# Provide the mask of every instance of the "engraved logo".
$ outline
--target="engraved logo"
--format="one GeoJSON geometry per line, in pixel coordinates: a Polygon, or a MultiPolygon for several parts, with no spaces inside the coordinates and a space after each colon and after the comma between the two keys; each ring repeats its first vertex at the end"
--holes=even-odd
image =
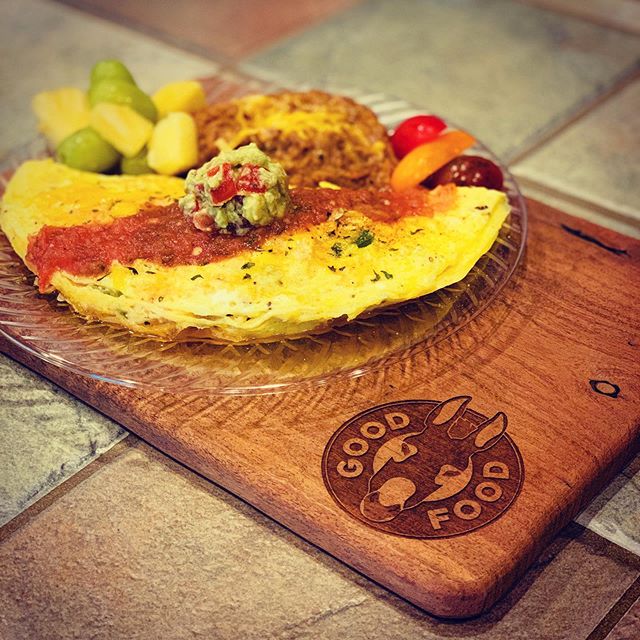
{"type": "Polygon", "coordinates": [[[360,521],[387,533],[416,538],[442,538],[468,533],[489,523],[504,513],[516,498],[524,478],[522,458],[514,442],[507,433],[507,417],[502,411],[489,418],[468,408],[472,397],[459,396],[441,402],[420,400],[395,402],[372,408],[347,421],[333,436],[325,449],[323,460],[323,476],[327,489],[342,508],[360,521]]]}

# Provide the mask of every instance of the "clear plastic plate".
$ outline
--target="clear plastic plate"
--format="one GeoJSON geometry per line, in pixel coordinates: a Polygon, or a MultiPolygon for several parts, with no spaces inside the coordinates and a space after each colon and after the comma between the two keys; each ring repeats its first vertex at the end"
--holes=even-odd
{"type": "MultiPolygon", "coordinates": [[[[53,296],[40,295],[33,284],[34,278],[14,253],[4,235],[0,233],[0,333],[16,345],[43,360],[75,373],[134,388],[150,387],[171,392],[204,391],[221,394],[252,394],[269,393],[312,383],[322,383],[338,376],[357,376],[400,359],[416,348],[427,349],[462,327],[488,305],[512,275],[523,253],[526,234],[526,210],[524,201],[512,176],[484,145],[478,144],[471,152],[490,158],[502,167],[511,211],[490,251],[482,257],[463,281],[393,309],[384,309],[374,316],[357,320],[324,334],[272,343],[239,346],[189,342],[167,343],[133,335],[126,330],[84,320],[53,296]]],[[[252,78],[229,75],[204,80],[210,102],[220,101],[246,94],[273,91],[274,85],[252,78]]],[[[426,111],[385,95],[341,91],[373,109],[389,130],[407,117],[426,111]]],[[[48,155],[44,142],[38,140],[14,152],[2,167],[2,191],[13,170],[26,159],[48,155]]]]}

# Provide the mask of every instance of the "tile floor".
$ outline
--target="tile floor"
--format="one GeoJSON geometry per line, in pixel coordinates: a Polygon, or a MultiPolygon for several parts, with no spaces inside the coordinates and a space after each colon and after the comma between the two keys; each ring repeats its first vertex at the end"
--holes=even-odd
{"type": "Polygon", "coordinates": [[[244,504],[132,437],[129,444],[107,466],[102,466],[39,513],[31,516],[0,544],[0,562],[5,569],[0,576],[0,637],[67,638],[197,637],[214,638],[440,638],[586,638],[640,575],[640,559],[576,525],[569,526],[552,544],[520,583],[487,614],[471,622],[451,624],[434,619],[351,571],[244,504]]]}
{"type": "MultiPolygon", "coordinates": [[[[0,635],[3,639],[88,637],[433,638],[640,638],[640,541],[639,460],[634,461],[550,547],[522,581],[490,613],[474,621],[453,624],[435,620],[349,570],[243,504],[130,436],[114,450],[100,456],[127,432],[5,356],[0,356],[0,525],[0,605],[0,635]]],[[[153,13],[141,1],[72,0],[86,12],[47,0],[26,0],[0,4],[0,76],[11,89],[0,100],[0,158],[35,134],[27,102],[36,91],[66,83],[83,86],[96,58],[123,57],[150,90],[165,80],[212,74],[222,65],[291,83],[356,87],[394,94],[448,116],[476,133],[509,162],[527,192],[576,214],[640,237],[640,161],[638,72],[640,68],[639,3],[624,0],[598,1],[540,0],[516,3],[504,0],[402,1],[398,2],[334,0],[325,3],[257,2],[182,3],[179,15],[173,3],[159,2],[153,13]],[[232,9],[239,20],[227,20],[232,9]]]]}

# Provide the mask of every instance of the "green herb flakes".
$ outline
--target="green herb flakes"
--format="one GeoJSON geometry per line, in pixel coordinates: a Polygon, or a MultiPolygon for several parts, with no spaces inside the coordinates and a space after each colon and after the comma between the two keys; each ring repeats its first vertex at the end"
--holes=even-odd
{"type": "Polygon", "coordinates": [[[198,279],[203,279],[203,276],[200,274],[196,274],[189,279],[192,281],[194,281],[198,279]]]}
{"type": "Polygon", "coordinates": [[[381,270],[382,274],[384,275],[386,279],[391,279],[393,278],[393,274],[387,272],[383,270],[381,270]]]}
{"type": "Polygon", "coordinates": [[[371,279],[371,282],[376,282],[380,280],[381,278],[379,273],[375,271],[374,272],[374,278],[371,279]]]}
{"type": "Polygon", "coordinates": [[[373,233],[367,229],[361,231],[357,238],[356,237],[355,243],[358,248],[363,248],[373,243],[374,237],[373,233]]]}
{"type": "Polygon", "coordinates": [[[120,297],[124,294],[120,291],[105,286],[99,285],[90,285],[95,289],[106,295],[114,297],[120,297]]]}
{"type": "Polygon", "coordinates": [[[331,247],[331,251],[332,251],[334,255],[338,257],[341,256],[343,249],[341,244],[339,243],[334,243],[331,247]]]}
{"type": "Polygon", "coordinates": [[[246,262],[240,268],[244,270],[249,269],[254,266],[255,266],[255,263],[253,262],[246,262]]]}

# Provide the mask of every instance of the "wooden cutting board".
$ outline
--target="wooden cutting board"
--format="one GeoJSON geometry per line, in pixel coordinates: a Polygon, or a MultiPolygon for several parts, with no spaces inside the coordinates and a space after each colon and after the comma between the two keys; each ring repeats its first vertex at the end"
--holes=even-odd
{"type": "Polygon", "coordinates": [[[640,426],[640,242],[530,202],[530,233],[525,264],[488,310],[447,341],[362,377],[273,395],[241,397],[137,391],[70,374],[34,359],[5,341],[2,349],[118,421],[166,453],[228,489],[331,554],[428,611],[440,616],[465,617],[485,611],[523,573],[554,533],[569,521],[638,449],[640,426]]]}

